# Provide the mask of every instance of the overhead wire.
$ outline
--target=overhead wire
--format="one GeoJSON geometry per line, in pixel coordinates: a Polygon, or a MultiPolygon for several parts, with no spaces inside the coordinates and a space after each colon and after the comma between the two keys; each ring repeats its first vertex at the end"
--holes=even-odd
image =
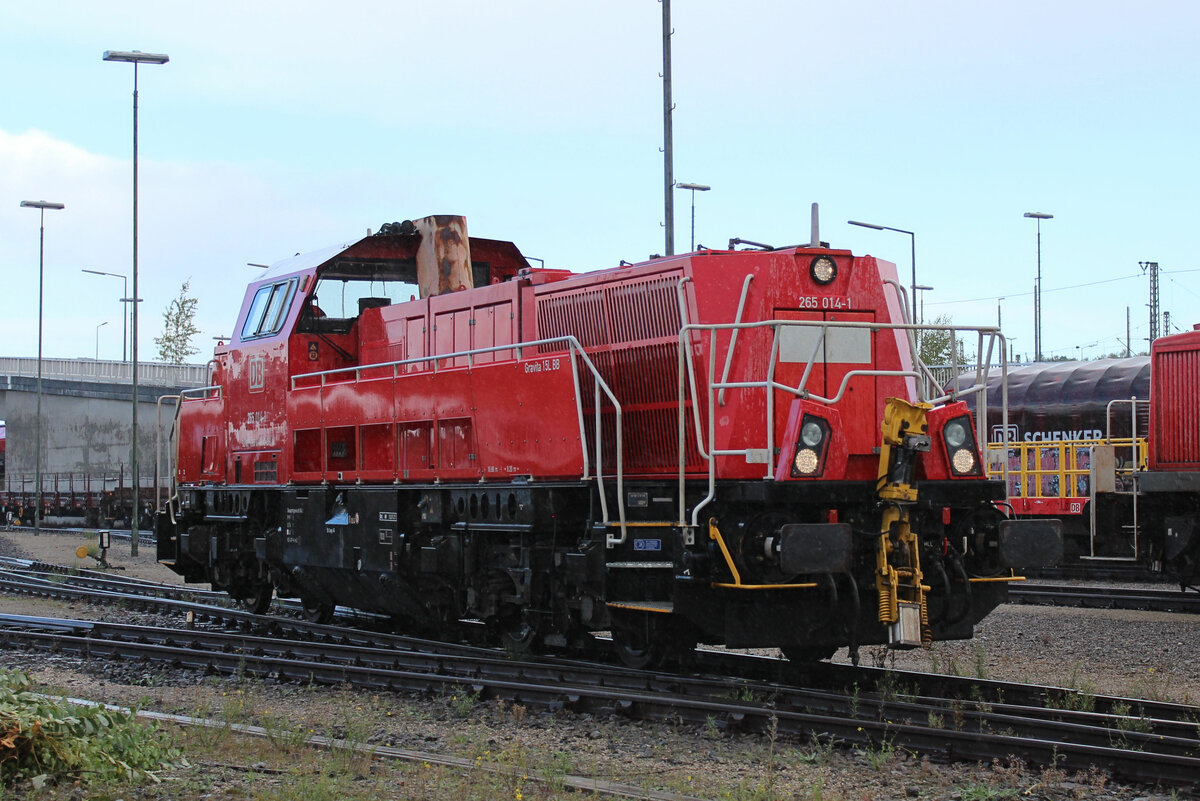
{"type": "MultiPolygon", "coordinates": [[[[931,306],[988,301],[1034,295],[1033,290],[1023,292],[1014,292],[974,298],[946,301],[926,301],[925,305],[931,306]]],[[[1140,279],[1144,277],[1140,272],[1139,274],[1123,276],[1061,287],[1043,289],[1043,294],[1048,293],[1059,292],[1135,279],[1140,279]]],[[[1160,270],[1159,274],[1168,276],[1187,273],[1200,272],[1200,268],[1180,270],[1160,270]]],[[[1172,279],[1172,282],[1182,287],[1182,285],[1172,279]]]]}

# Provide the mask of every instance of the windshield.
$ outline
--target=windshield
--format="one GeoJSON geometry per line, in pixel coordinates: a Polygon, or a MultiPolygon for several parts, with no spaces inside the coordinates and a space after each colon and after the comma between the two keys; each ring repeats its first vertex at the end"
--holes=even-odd
{"type": "Polygon", "coordinates": [[[333,278],[320,278],[317,283],[313,302],[326,317],[349,319],[358,317],[364,309],[390,305],[418,299],[419,291],[417,284],[398,280],[394,281],[333,278]]]}

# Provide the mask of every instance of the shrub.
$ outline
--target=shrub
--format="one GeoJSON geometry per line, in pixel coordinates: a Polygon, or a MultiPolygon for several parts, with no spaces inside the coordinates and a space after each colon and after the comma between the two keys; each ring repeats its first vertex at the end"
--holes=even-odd
{"type": "Polygon", "coordinates": [[[0,783],[7,787],[28,779],[38,786],[67,776],[87,780],[158,780],[153,771],[168,767],[179,757],[165,734],[156,727],[140,724],[132,713],[97,707],[73,705],[32,692],[30,676],[17,671],[0,670],[0,783]]]}

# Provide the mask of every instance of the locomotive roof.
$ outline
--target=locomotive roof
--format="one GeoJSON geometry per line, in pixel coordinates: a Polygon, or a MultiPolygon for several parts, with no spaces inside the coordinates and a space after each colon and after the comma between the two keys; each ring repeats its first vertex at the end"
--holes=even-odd
{"type": "MultiPolygon", "coordinates": [[[[274,262],[255,283],[271,281],[282,276],[324,268],[321,273],[334,276],[359,277],[373,271],[386,270],[390,265],[397,268],[409,267],[414,263],[419,237],[376,233],[355,241],[346,242],[310,252],[302,253],[274,262]]],[[[511,272],[530,266],[514,243],[506,241],[469,237],[472,262],[487,262],[504,271],[511,272]]]]}
{"type": "Polygon", "coordinates": [[[298,253],[291,257],[274,262],[262,277],[263,281],[282,276],[313,269],[330,260],[351,246],[354,242],[345,242],[337,245],[305,253],[298,253]]]}
{"type": "MultiPolygon", "coordinates": [[[[1008,371],[1008,395],[1010,409],[1023,407],[1078,406],[1096,404],[1102,406],[1115,399],[1148,398],[1150,383],[1150,359],[1146,355],[1119,359],[1102,359],[1090,361],[1044,362],[1018,367],[1010,367],[1008,371]]],[[[988,374],[988,406],[999,404],[1001,375],[997,369],[988,374]]],[[[961,374],[955,381],[960,388],[974,384],[975,372],[961,374]]]]}

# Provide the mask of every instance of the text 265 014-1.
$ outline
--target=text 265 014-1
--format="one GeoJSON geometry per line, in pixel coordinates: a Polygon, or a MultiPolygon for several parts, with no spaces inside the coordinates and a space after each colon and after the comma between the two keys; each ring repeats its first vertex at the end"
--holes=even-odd
{"type": "Polygon", "coordinates": [[[805,309],[840,310],[850,309],[850,301],[849,297],[836,296],[801,296],[798,300],[798,308],[805,309]]]}

